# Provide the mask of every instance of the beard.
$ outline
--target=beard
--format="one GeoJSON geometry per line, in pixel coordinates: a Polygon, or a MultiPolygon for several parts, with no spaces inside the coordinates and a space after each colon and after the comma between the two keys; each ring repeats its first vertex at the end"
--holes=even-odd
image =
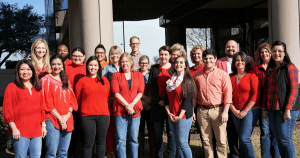
{"type": "Polygon", "coordinates": [[[231,54],[227,54],[227,57],[232,58],[233,58],[234,55],[231,54]]]}
{"type": "Polygon", "coordinates": [[[63,56],[63,62],[67,60],[68,58],[67,54],[66,56],[63,56]]]}

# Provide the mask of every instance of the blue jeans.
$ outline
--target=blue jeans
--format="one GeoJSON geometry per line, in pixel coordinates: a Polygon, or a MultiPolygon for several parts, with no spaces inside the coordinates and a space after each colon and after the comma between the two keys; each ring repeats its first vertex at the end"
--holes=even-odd
{"type": "Polygon", "coordinates": [[[40,158],[41,154],[42,141],[42,137],[41,136],[34,138],[28,138],[20,136],[20,140],[13,139],[12,134],[11,132],[9,135],[14,151],[15,155],[15,157],[20,158],[25,158],[27,157],[27,153],[29,150],[29,157],[32,158],[40,158]]]}
{"type": "Polygon", "coordinates": [[[261,114],[260,116],[260,124],[261,134],[260,138],[261,148],[261,156],[264,158],[280,158],[280,155],[276,139],[273,133],[270,132],[269,124],[269,120],[263,119],[261,114]]]}
{"type": "MultiPolygon", "coordinates": [[[[164,118],[159,121],[153,121],[154,135],[154,143],[155,157],[158,158],[163,158],[163,140],[162,135],[163,137],[164,123],[165,118],[164,120],[164,118]]],[[[176,143],[172,133],[170,129],[168,121],[166,121],[166,126],[168,141],[167,148],[168,146],[168,157],[171,158],[175,158],[176,154],[176,143]]]]}
{"type": "Polygon", "coordinates": [[[241,150],[240,156],[244,158],[255,158],[255,155],[253,145],[250,138],[252,134],[254,128],[259,118],[261,108],[255,108],[250,110],[249,110],[245,117],[243,119],[239,119],[231,112],[232,117],[236,128],[238,133],[240,146],[240,152],[241,150]]]}
{"type": "Polygon", "coordinates": [[[57,157],[62,158],[67,158],[68,154],[68,150],[72,133],[73,132],[68,132],[63,130],[59,130],[54,127],[51,121],[52,120],[47,119],[46,122],[47,127],[46,144],[46,154],[45,158],[53,158],[57,157]]]}
{"type": "Polygon", "coordinates": [[[130,150],[130,157],[134,158],[138,158],[138,146],[139,146],[138,142],[138,138],[140,121],[140,116],[131,118],[131,117],[114,116],[113,118],[115,123],[116,137],[116,147],[117,157],[120,158],[126,158],[126,143],[127,133],[128,135],[128,141],[130,150]]]}
{"type": "Polygon", "coordinates": [[[271,132],[273,133],[277,141],[280,154],[282,158],[295,158],[295,149],[292,138],[293,134],[294,127],[299,113],[299,110],[291,111],[290,112],[291,119],[285,122],[283,118],[284,112],[283,112],[280,110],[269,110],[268,112],[268,116],[270,127],[271,132]]]}
{"type": "Polygon", "coordinates": [[[192,152],[190,147],[188,143],[189,132],[191,127],[192,121],[192,117],[188,118],[190,119],[181,119],[176,123],[172,122],[170,118],[168,118],[170,129],[176,142],[176,144],[178,155],[179,158],[192,158],[192,152]]]}

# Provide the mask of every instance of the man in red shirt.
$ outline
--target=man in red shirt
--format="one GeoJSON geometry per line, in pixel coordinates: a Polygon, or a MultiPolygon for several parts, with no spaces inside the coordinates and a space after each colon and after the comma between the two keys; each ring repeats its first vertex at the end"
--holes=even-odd
{"type": "Polygon", "coordinates": [[[197,115],[199,122],[199,126],[202,134],[205,157],[214,157],[212,139],[214,133],[217,143],[217,154],[219,158],[223,157],[227,157],[227,141],[226,136],[227,134],[226,129],[228,117],[228,113],[229,107],[232,102],[232,87],[230,78],[228,74],[214,65],[217,59],[216,53],[213,49],[209,49],[204,51],[202,55],[204,64],[204,69],[196,73],[194,77],[195,82],[197,89],[197,97],[195,97],[195,101],[198,106],[197,111],[197,115]]]}

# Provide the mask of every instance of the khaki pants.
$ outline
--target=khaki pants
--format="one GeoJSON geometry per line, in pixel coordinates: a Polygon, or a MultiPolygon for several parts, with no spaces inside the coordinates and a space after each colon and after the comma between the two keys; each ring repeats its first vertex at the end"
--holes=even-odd
{"type": "Polygon", "coordinates": [[[197,111],[197,116],[199,127],[201,131],[205,156],[207,158],[214,158],[213,147],[212,139],[214,133],[217,143],[216,141],[217,152],[218,158],[226,158],[227,156],[227,134],[226,129],[227,123],[222,123],[220,120],[220,116],[223,112],[224,106],[208,109],[198,106],[197,111]]]}

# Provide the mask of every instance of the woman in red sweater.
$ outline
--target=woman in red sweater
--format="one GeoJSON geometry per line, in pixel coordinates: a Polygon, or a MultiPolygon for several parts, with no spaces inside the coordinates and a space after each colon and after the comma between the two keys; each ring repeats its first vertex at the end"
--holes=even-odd
{"type": "MultiPolygon", "coordinates": [[[[77,47],[72,50],[70,55],[71,55],[72,64],[67,65],[65,68],[67,74],[68,80],[69,80],[71,84],[73,89],[75,89],[76,84],[79,80],[81,78],[85,76],[86,76],[86,65],[84,62],[85,58],[85,54],[84,50],[80,47],[77,47]]],[[[69,157],[75,157],[75,154],[77,149],[77,145],[78,139],[79,141],[81,137],[80,133],[81,129],[80,124],[80,112],[79,110],[73,112],[74,122],[74,129],[72,133],[71,141],[68,153],[69,155],[69,157]]]]}
{"type": "Polygon", "coordinates": [[[41,79],[43,94],[42,99],[42,103],[45,109],[47,118],[46,122],[47,128],[48,133],[46,137],[46,158],[55,157],[67,157],[67,153],[70,142],[71,134],[73,129],[74,129],[72,113],[73,111],[78,109],[77,101],[71,85],[68,80],[64,68],[63,58],[59,55],[55,55],[50,58],[51,69],[51,73],[45,76],[41,79]]]}
{"type": "Polygon", "coordinates": [[[37,38],[32,44],[31,49],[31,56],[32,60],[31,60],[34,67],[37,75],[40,80],[43,76],[44,76],[50,72],[50,70],[51,70],[49,61],[50,57],[49,52],[49,48],[47,43],[45,39],[41,38],[37,38]]]}
{"type": "Polygon", "coordinates": [[[44,138],[47,132],[46,127],[45,121],[46,119],[44,109],[41,103],[41,99],[42,91],[40,91],[41,85],[36,75],[35,70],[31,62],[27,60],[20,60],[16,66],[15,73],[15,77],[14,81],[7,86],[5,91],[3,103],[3,115],[4,121],[8,126],[8,133],[12,143],[13,148],[15,153],[15,157],[27,157],[27,153],[29,150],[29,157],[40,157],[41,153],[42,137],[44,138]]]}
{"type": "Polygon", "coordinates": [[[108,80],[102,75],[101,66],[99,61],[97,57],[91,56],[87,61],[86,68],[87,76],[80,79],[77,83],[75,88],[75,92],[78,102],[82,118],[81,117],[81,122],[83,141],[83,158],[92,158],[92,150],[96,137],[97,158],[105,158],[106,136],[109,124],[110,119],[110,115],[108,106],[108,102],[110,90],[110,84],[108,80]]]}
{"type": "Polygon", "coordinates": [[[120,65],[121,67],[120,72],[117,72],[112,75],[111,83],[112,91],[115,97],[113,101],[113,105],[114,119],[116,131],[116,145],[117,157],[122,158],[126,158],[126,146],[127,130],[128,132],[128,139],[130,150],[130,157],[134,158],[138,158],[138,137],[140,121],[140,115],[143,108],[142,102],[140,100],[143,94],[145,85],[144,81],[144,77],[142,73],[135,71],[133,62],[132,57],[127,53],[123,53],[120,58],[120,65]]]}
{"type": "Polygon", "coordinates": [[[232,84],[233,94],[233,103],[230,107],[233,120],[235,126],[238,132],[240,146],[241,152],[241,156],[244,157],[254,158],[255,156],[254,152],[253,145],[250,139],[252,132],[258,120],[260,113],[259,98],[260,90],[258,77],[256,75],[251,69],[251,64],[247,57],[245,53],[240,51],[233,56],[232,72],[230,76],[232,84]]]}
{"type": "Polygon", "coordinates": [[[194,81],[190,74],[188,62],[186,58],[182,56],[176,58],[174,64],[175,71],[171,78],[167,80],[166,93],[164,100],[165,106],[168,116],[168,120],[171,132],[176,142],[178,156],[185,158],[192,158],[192,152],[190,147],[188,143],[189,132],[191,127],[192,122],[193,110],[193,95],[195,84],[194,86],[194,81]]]}
{"type": "Polygon", "coordinates": [[[190,52],[191,61],[195,64],[194,66],[189,68],[190,69],[190,73],[193,78],[194,76],[197,72],[202,70],[204,67],[203,61],[202,58],[202,54],[205,49],[204,46],[200,45],[195,45],[197,46],[194,46],[190,52]]]}

